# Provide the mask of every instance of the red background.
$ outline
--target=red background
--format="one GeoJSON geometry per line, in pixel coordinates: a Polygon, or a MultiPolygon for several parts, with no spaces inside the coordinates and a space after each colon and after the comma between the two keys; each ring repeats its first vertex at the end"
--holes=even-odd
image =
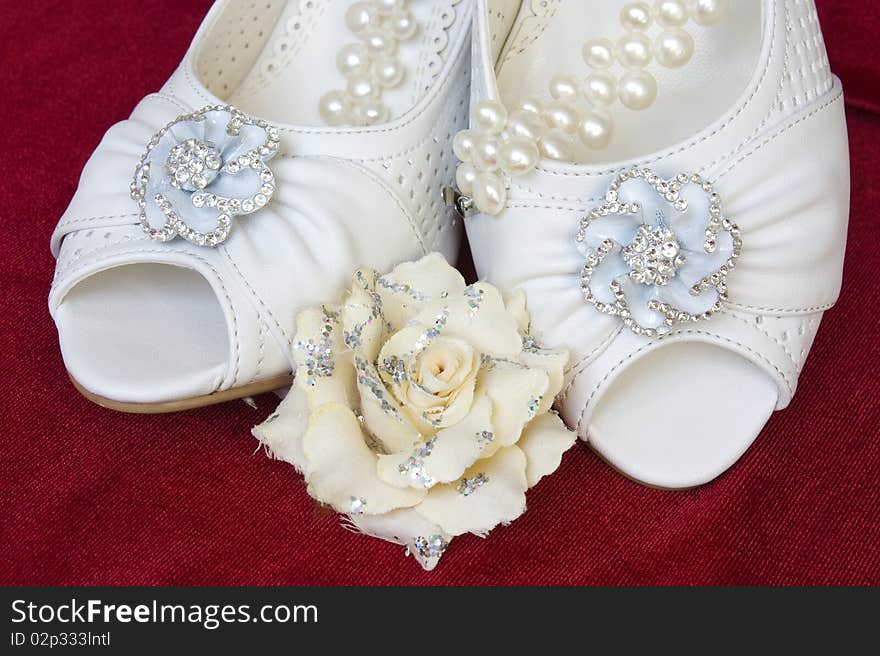
{"type": "Polygon", "coordinates": [[[0,13],[0,131],[3,147],[0,186],[0,299],[0,355],[3,417],[0,582],[8,584],[511,584],[779,584],[880,583],[880,402],[877,370],[880,345],[877,225],[880,116],[880,62],[875,55],[880,32],[880,11],[860,0],[821,0],[820,6],[833,65],[847,88],[853,167],[853,206],[844,291],[838,306],[827,314],[790,410],[775,415],[753,448],[730,472],[700,490],[672,493],[643,488],[614,473],[581,444],[568,453],[559,472],[530,493],[528,514],[510,526],[495,530],[489,541],[469,536],[456,540],[436,572],[426,574],[398,547],[343,531],[336,516],[315,506],[290,467],[257,454],[249,429],[272,411],[274,397],[261,397],[257,411],[240,402],[172,416],[129,416],[106,411],[80,398],[66,379],[46,301],[54,264],[48,249],[49,235],[75,189],[80,169],[108,126],[126,117],[141,96],[158,88],[177,65],[210,2],[206,0],[95,0],[3,1],[0,13]]]}

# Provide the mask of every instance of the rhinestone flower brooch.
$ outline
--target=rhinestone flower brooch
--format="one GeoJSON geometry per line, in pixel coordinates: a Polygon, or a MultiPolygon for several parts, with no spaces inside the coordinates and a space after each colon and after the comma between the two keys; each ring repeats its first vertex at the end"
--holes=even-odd
{"type": "Polygon", "coordinates": [[[593,209],[581,220],[576,239],[579,250],[586,258],[580,284],[585,300],[602,313],[618,317],[635,333],[653,337],[666,333],[678,324],[710,318],[727,300],[727,279],[741,253],[742,243],[738,227],[723,215],[720,197],[711,183],[700,176],[682,173],[667,181],[648,169],[637,168],[619,175],[609,187],[602,205],[593,209]]]}
{"type": "Polygon", "coordinates": [[[153,135],[137,165],[130,190],[132,199],[138,204],[140,222],[149,236],[158,241],[169,241],[178,236],[196,245],[214,247],[224,242],[229,236],[233,217],[251,214],[265,207],[275,193],[276,183],[274,174],[266,163],[279,151],[279,131],[264,121],[252,118],[231,106],[208,106],[192,113],[180,116],[153,135]]]}

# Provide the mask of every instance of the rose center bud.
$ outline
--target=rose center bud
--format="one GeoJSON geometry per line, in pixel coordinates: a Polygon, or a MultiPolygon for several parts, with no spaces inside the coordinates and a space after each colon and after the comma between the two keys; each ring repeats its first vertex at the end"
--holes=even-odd
{"type": "Polygon", "coordinates": [[[420,354],[417,365],[418,377],[418,383],[427,391],[433,394],[442,395],[452,390],[456,385],[463,366],[466,362],[465,357],[469,362],[471,355],[470,349],[451,340],[439,340],[429,346],[420,354]]]}
{"type": "Polygon", "coordinates": [[[222,161],[219,151],[211,145],[195,138],[191,138],[174,146],[167,157],[165,165],[169,180],[174,187],[187,191],[194,191],[203,190],[215,180],[222,165],[222,161]]]}

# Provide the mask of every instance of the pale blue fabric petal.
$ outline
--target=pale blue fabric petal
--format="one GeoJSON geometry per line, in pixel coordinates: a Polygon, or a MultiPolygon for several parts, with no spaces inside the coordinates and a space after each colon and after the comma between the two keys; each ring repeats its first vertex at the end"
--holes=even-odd
{"type": "Polygon", "coordinates": [[[621,183],[618,193],[620,202],[629,204],[636,203],[641,207],[641,213],[635,217],[638,222],[651,226],[655,226],[662,222],[666,225],[666,217],[670,212],[672,208],[663,198],[659,196],[652,186],[643,178],[634,178],[621,183]]]}
{"type": "Polygon", "coordinates": [[[608,254],[602,262],[595,267],[590,283],[590,290],[594,297],[600,302],[608,304],[615,302],[615,297],[610,285],[613,280],[628,273],[629,268],[623,260],[618,250],[608,254]]]}
{"type": "Polygon", "coordinates": [[[667,285],[657,287],[657,300],[667,303],[680,310],[693,314],[701,314],[711,309],[718,300],[718,292],[713,286],[698,296],[690,295],[690,287],[680,280],[674,279],[667,285]]]}
{"type": "Polygon", "coordinates": [[[648,303],[656,297],[656,287],[652,285],[647,285],[633,282],[628,276],[618,278],[626,298],[629,310],[635,322],[644,328],[658,328],[662,325],[665,318],[662,314],[648,308],[648,303]]]}
{"type": "Polygon", "coordinates": [[[671,206],[668,217],[670,225],[674,231],[679,242],[684,248],[691,250],[702,249],[702,245],[705,238],[705,232],[710,220],[709,199],[705,191],[700,186],[690,183],[681,188],[680,197],[687,201],[688,207],[684,212],[680,212],[671,206]]]}
{"type": "Polygon", "coordinates": [[[243,125],[240,130],[239,134],[228,139],[221,150],[221,155],[224,162],[228,162],[237,158],[246,153],[259,147],[266,141],[267,137],[266,131],[258,126],[252,125],[243,125]]]}
{"type": "Polygon", "coordinates": [[[704,278],[719,270],[731,256],[733,249],[733,240],[731,235],[725,231],[718,233],[716,250],[711,254],[704,253],[702,239],[697,250],[684,250],[685,262],[677,271],[677,277],[687,286],[692,286],[704,278]]]}
{"type": "Polygon", "coordinates": [[[204,129],[200,122],[192,121],[183,121],[173,124],[166,133],[165,137],[171,136],[175,143],[180,143],[193,138],[201,140],[204,134],[204,129]]]}
{"type": "Polygon", "coordinates": [[[204,191],[228,198],[235,199],[243,199],[251,197],[259,192],[262,183],[260,179],[259,171],[249,168],[243,169],[237,174],[233,175],[222,171],[216,180],[204,191]]]}
{"type": "Polygon", "coordinates": [[[226,111],[214,110],[205,114],[203,130],[203,137],[205,142],[213,146],[222,154],[232,137],[226,131],[229,122],[231,118],[231,114],[226,111]]]}
{"type": "Polygon", "coordinates": [[[595,250],[604,240],[609,239],[620,245],[628,245],[632,240],[640,224],[634,216],[624,215],[616,215],[596,218],[591,221],[586,230],[583,245],[590,250],[595,250]]]}

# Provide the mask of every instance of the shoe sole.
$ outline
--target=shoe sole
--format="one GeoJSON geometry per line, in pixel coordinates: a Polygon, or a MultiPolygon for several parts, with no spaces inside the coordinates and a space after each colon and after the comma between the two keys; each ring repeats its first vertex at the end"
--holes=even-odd
{"type": "Polygon", "coordinates": [[[290,386],[294,380],[292,375],[281,376],[227,390],[220,391],[209,394],[178,400],[155,403],[136,403],[116,401],[93,393],[87,390],[68,374],[73,385],[80,394],[90,401],[102,407],[119,412],[134,414],[164,414],[195,409],[270,392],[290,386]]]}

